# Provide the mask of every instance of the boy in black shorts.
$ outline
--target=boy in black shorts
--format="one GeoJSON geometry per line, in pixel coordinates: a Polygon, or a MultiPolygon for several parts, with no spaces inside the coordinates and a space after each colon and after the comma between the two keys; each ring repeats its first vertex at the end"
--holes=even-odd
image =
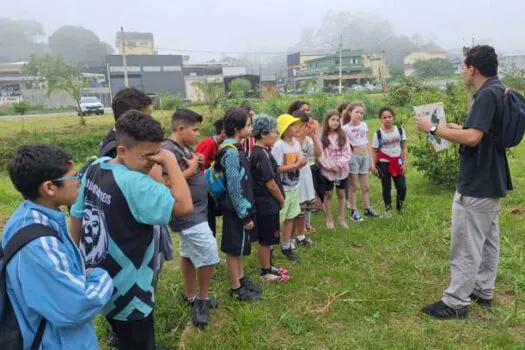
{"type": "Polygon", "coordinates": [[[284,271],[276,268],[272,268],[271,261],[271,246],[280,244],[280,221],[279,212],[283,208],[285,203],[284,192],[277,169],[278,167],[277,163],[269,149],[273,146],[278,135],[276,128],[277,124],[275,119],[266,115],[259,115],[255,117],[253,124],[253,134],[255,143],[250,160],[250,165],[251,169],[256,211],[256,237],[259,243],[258,255],[261,268],[260,279],[265,282],[285,282],[290,278],[284,271]]]}

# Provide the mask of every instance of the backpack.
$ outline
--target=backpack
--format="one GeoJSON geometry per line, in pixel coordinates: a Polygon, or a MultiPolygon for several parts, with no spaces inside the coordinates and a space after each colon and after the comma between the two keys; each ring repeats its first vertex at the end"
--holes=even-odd
{"type": "MultiPolygon", "coordinates": [[[[204,175],[208,191],[215,200],[219,200],[223,196],[226,191],[226,185],[223,170],[220,165],[220,159],[219,154],[216,160],[211,163],[210,167],[205,170],[204,175]]],[[[238,152],[238,150],[236,146],[232,144],[228,144],[222,149],[227,150],[225,149],[230,148],[238,152]]]]}
{"type": "MultiPolygon", "coordinates": [[[[383,149],[383,144],[382,135],[380,130],[379,128],[376,132],[376,134],[378,142],[378,149],[379,151],[382,147],[383,149]]],[[[397,125],[396,126],[400,135],[401,140],[400,143],[402,149],[405,141],[403,139],[403,129],[401,126],[397,125]]]]}
{"type": "Polygon", "coordinates": [[[499,125],[496,125],[494,138],[497,145],[503,148],[509,148],[517,146],[523,138],[525,133],[525,98],[517,92],[506,88],[504,92],[503,101],[503,111],[499,125]]]}
{"type": "Polygon", "coordinates": [[[108,156],[110,154],[114,152],[115,152],[117,146],[116,141],[117,140],[111,140],[103,146],[101,148],[97,156],[93,156],[89,158],[85,165],[79,170],[79,173],[81,177],[85,174],[87,170],[94,161],[99,158],[108,156]]]}
{"type": "MultiPolygon", "coordinates": [[[[12,305],[7,294],[7,285],[6,281],[7,267],[11,259],[15,256],[17,252],[30,242],[39,238],[49,236],[58,238],[58,233],[50,227],[39,224],[32,224],[22,228],[14,234],[7,244],[4,251],[0,248],[0,349],[23,349],[23,341],[21,331],[12,305]]],[[[35,337],[31,346],[31,350],[38,350],[41,344],[47,321],[45,318],[41,318],[35,337]]]]}

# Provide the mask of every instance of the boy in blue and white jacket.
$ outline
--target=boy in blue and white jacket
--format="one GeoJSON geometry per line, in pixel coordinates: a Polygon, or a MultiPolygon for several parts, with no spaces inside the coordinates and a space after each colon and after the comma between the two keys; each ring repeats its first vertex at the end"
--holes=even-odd
{"type": "Polygon", "coordinates": [[[86,270],[79,250],[69,235],[65,215],[60,211],[59,207],[73,204],[78,194],[78,176],[70,156],[60,148],[46,145],[27,145],[19,148],[9,165],[9,175],[14,186],[26,199],[15,211],[5,225],[2,244],[4,248],[12,237],[23,227],[34,224],[43,224],[56,230],[59,237],[43,237],[30,242],[15,255],[8,265],[6,274],[7,292],[14,309],[22,334],[24,349],[30,349],[41,319],[45,318],[47,322],[41,345],[42,349],[98,349],[98,343],[93,320],[110,298],[113,292],[113,283],[107,272],[99,268],[86,270]]]}

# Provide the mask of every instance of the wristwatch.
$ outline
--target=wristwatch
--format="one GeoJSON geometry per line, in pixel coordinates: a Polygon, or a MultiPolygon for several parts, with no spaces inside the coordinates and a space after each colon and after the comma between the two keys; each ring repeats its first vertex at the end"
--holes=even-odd
{"type": "Polygon", "coordinates": [[[430,129],[430,133],[431,135],[435,135],[437,131],[438,127],[436,124],[433,124],[430,129]]]}

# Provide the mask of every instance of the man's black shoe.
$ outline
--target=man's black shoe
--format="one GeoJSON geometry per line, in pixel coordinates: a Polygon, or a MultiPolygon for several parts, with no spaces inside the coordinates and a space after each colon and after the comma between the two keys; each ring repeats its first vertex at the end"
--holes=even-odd
{"type": "Polygon", "coordinates": [[[422,312],[437,319],[443,319],[441,320],[452,319],[462,319],[468,317],[468,307],[464,307],[459,309],[454,309],[448,306],[441,300],[433,304],[425,306],[422,310],[422,312]]]}
{"type": "Polygon", "coordinates": [[[492,299],[486,299],[476,296],[478,295],[472,294],[469,297],[471,300],[475,302],[479,305],[483,307],[490,308],[492,307],[492,299]]]}

